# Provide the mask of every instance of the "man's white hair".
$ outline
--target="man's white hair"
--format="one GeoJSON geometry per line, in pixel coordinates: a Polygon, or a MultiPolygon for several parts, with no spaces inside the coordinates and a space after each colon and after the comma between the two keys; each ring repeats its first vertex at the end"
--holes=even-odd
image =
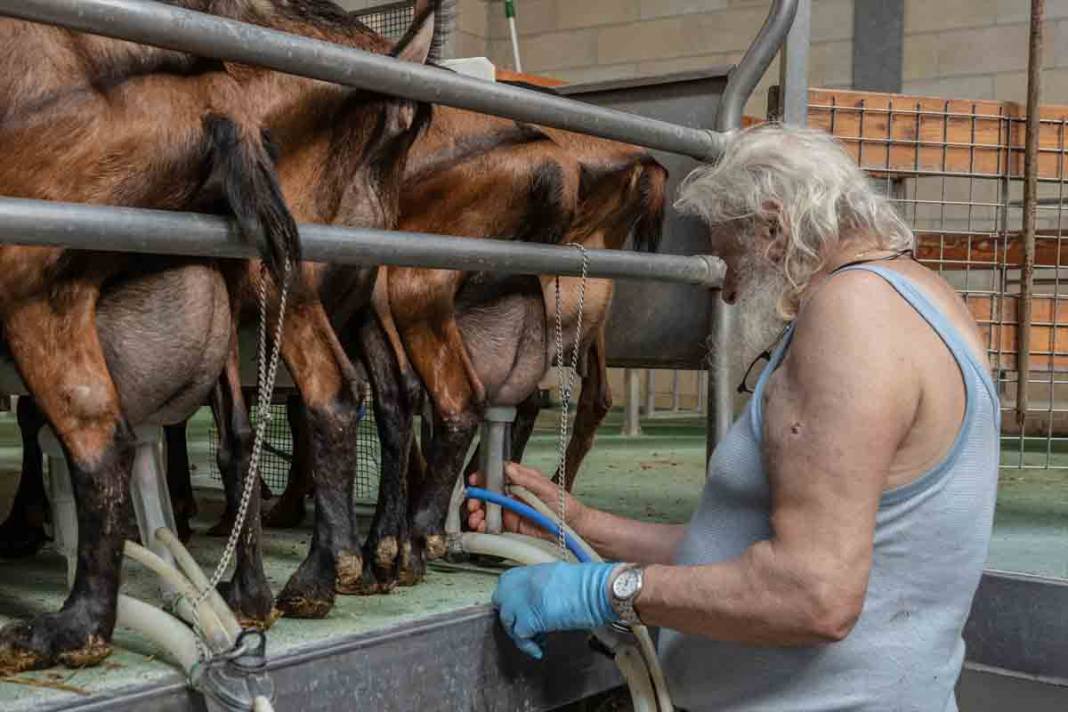
{"type": "MultiPolygon", "coordinates": [[[[781,256],[781,265],[793,293],[785,296],[786,311],[793,311],[800,295],[814,274],[824,267],[826,259],[839,249],[844,239],[863,239],[866,247],[889,250],[913,249],[916,239],[886,197],[875,191],[865,173],[835,139],[824,132],[771,124],[747,129],[729,137],[724,154],[716,164],[695,169],[680,186],[676,208],[682,212],[700,216],[713,228],[736,220],[768,226],[775,238],[770,250],[781,256]]],[[[741,221],[737,229],[746,230],[746,223],[741,221]]]]}

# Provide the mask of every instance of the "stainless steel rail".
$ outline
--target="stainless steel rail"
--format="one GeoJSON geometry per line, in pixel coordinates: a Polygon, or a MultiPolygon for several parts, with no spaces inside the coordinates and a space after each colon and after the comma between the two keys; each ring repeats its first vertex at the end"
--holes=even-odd
{"type": "Polygon", "coordinates": [[[431,102],[594,135],[713,161],[721,152],[724,137],[714,132],[674,125],[518,87],[492,83],[456,74],[439,68],[400,61],[393,58],[160,3],[141,0],[1,0],[0,14],[229,61],[257,65],[288,73],[427,102],[431,102]]]}
{"type": "MultiPolygon", "coordinates": [[[[256,258],[256,249],[238,236],[228,219],[198,214],[109,207],[0,197],[0,243],[60,247],[80,250],[129,252],[226,258],[256,258]]],[[[555,274],[580,276],[583,260],[578,250],[567,246],[551,246],[498,240],[451,237],[416,233],[305,224],[300,228],[304,257],[310,261],[357,265],[394,265],[523,274],[555,274]]],[[[722,285],[723,267],[719,260],[710,256],[650,255],[614,250],[589,250],[589,277],[667,281],[717,288],[722,285]]]]}

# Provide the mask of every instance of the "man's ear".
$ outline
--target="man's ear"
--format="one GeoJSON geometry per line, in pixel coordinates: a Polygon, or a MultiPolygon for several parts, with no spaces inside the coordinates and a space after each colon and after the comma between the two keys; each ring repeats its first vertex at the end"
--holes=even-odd
{"type": "Polygon", "coordinates": [[[764,251],[765,257],[774,264],[780,265],[785,258],[788,235],[780,219],[776,216],[762,221],[765,227],[759,231],[759,238],[765,242],[764,251]]]}

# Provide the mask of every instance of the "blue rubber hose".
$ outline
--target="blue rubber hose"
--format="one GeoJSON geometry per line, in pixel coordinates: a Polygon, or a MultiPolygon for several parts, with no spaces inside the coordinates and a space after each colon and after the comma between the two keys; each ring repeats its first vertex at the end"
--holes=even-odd
{"type": "MultiPolygon", "coordinates": [[[[558,537],[560,530],[556,522],[529,506],[506,496],[479,487],[468,487],[465,491],[465,499],[474,499],[499,505],[530,521],[551,534],[558,537]]],[[[586,563],[592,560],[582,546],[569,534],[565,532],[565,543],[568,549],[576,558],[580,562],[586,563]]]]}

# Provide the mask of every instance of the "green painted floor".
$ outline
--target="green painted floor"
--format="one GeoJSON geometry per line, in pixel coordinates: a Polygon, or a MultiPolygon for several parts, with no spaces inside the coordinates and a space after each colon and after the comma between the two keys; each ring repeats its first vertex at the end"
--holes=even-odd
{"type": "MultiPolygon", "coordinates": [[[[661,416],[643,422],[644,436],[631,440],[618,436],[621,417],[611,413],[578,482],[577,494],[590,504],[633,517],[659,521],[683,522],[688,518],[704,480],[704,434],[700,418],[661,416]]],[[[1002,477],[996,527],[990,555],[990,568],[1068,578],[1068,470],[1006,470],[1002,477]]],[[[316,646],[329,639],[389,628],[398,624],[488,601],[495,579],[489,574],[433,569],[424,585],[375,598],[340,597],[330,617],[323,621],[280,620],[270,633],[272,654],[316,646]]],[[[81,701],[95,694],[153,680],[173,682],[180,678],[147,642],[119,630],[114,654],[100,669],[80,671],[57,670],[0,679],[0,711],[19,712],[68,700],[81,701]],[[33,680],[54,687],[42,688],[24,684],[33,680]]],[[[0,621],[56,609],[63,599],[63,563],[57,555],[46,552],[30,562],[0,562],[0,621]]],[[[268,577],[277,591],[302,558],[308,542],[309,531],[270,532],[266,546],[268,577]]],[[[20,451],[11,415],[0,415],[0,512],[4,512],[19,469],[20,451]]],[[[555,464],[552,414],[535,433],[527,462],[548,470],[555,464]]],[[[155,601],[156,583],[132,566],[126,573],[124,591],[155,601]]],[[[190,547],[206,571],[210,570],[222,550],[222,542],[197,536],[190,547]]],[[[200,528],[213,521],[218,509],[218,493],[208,493],[200,528]]],[[[199,474],[207,472],[207,446],[197,443],[191,452],[199,474]]],[[[193,444],[207,433],[207,419],[199,417],[190,432],[193,444]]]]}

